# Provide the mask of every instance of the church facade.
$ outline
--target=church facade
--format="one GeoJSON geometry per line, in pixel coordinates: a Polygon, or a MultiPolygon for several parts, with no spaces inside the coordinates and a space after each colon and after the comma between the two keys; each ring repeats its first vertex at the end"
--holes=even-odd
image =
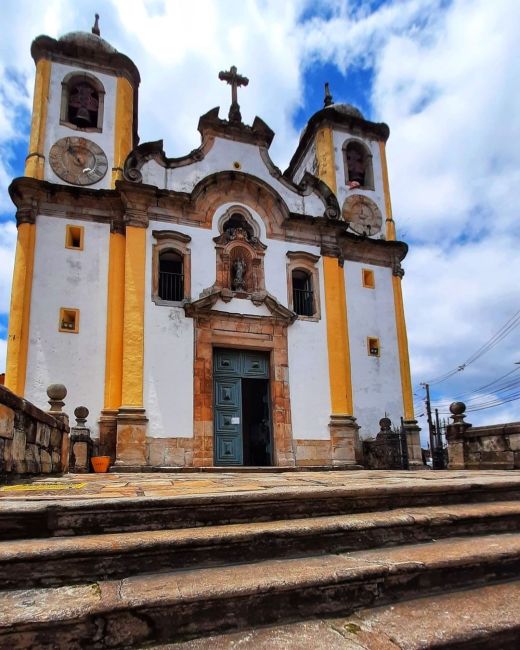
{"type": "Polygon", "coordinates": [[[389,416],[396,425],[403,419],[412,464],[420,462],[419,432],[414,415],[401,285],[406,244],[397,240],[391,208],[385,153],[389,127],[368,121],[352,105],[334,104],[327,88],[324,107],[309,119],[287,170],[282,173],[268,155],[274,132],[259,118],[244,125],[237,100],[237,87],[248,83],[233,67],[219,76],[233,89],[228,119],[221,118],[217,107],[199,118],[200,147],[179,159],[166,157],[161,141],[139,144],[137,117],[139,73],[134,63],[100,37],[97,21],[92,33],[74,32],[56,40],[42,35],[34,40],[31,51],[37,67],[30,143],[24,176],[13,181],[9,190],[17,211],[18,234],[9,325],[6,386],[18,394],[43,406],[47,384],[62,381],[68,388],[68,406],[87,405],[91,427],[100,440],[100,448],[121,467],[216,466],[358,466],[363,463],[360,439],[377,434],[381,417],[389,416]]]}

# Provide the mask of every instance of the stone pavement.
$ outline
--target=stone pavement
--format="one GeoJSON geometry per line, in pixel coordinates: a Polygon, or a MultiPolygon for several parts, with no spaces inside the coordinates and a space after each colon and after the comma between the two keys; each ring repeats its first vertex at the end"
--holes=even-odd
{"type": "Polygon", "coordinates": [[[169,497],[195,495],[217,495],[227,493],[265,493],[285,491],[289,493],[334,488],[347,488],[356,491],[402,487],[413,491],[416,487],[428,485],[440,491],[468,481],[483,486],[520,480],[520,475],[510,471],[368,471],[262,471],[188,472],[81,474],[69,474],[58,477],[40,477],[20,480],[0,487],[0,502],[17,500],[28,501],[108,499],[147,497],[169,497]]]}

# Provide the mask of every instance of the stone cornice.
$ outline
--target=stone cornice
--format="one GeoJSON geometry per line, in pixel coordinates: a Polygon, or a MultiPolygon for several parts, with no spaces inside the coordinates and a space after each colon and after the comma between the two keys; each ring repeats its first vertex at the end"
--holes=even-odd
{"type": "MultiPolygon", "coordinates": [[[[124,232],[125,224],[146,227],[150,219],[174,224],[178,223],[194,227],[209,228],[203,216],[201,203],[207,189],[207,184],[199,184],[197,195],[158,189],[153,186],[122,181],[117,181],[115,190],[99,190],[52,183],[27,177],[19,177],[10,184],[9,193],[17,209],[17,223],[33,223],[38,213],[110,224],[112,232],[124,232]]],[[[400,274],[400,263],[406,255],[408,248],[404,242],[369,238],[346,231],[347,225],[344,221],[293,213],[283,206],[283,202],[275,202],[280,212],[280,222],[269,238],[300,244],[314,245],[321,248],[322,254],[348,260],[364,262],[393,268],[396,275],[400,274]]],[[[221,179],[219,175],[214,178],[208,177],[208,182],[212,188],[221,179]]],[[[243,187],[245,174],[233,181],[243,187]]],[[[230,180],[234,172],[226,172],[225,176],[230,180]]]]}
{"type": "Polygon", "coordinates": [[[40,35],[34,39],[31,45],[31,55],[36,64],[42,58],[47,58],[53,60],[60,60],[75,64],[79,62],[87,64],[92,63],[110,74],[119,76],[123,73],[134,86],[138,87],[141,81],[139,72],[137,67],[129,57],[117,51],[107,51],[98,47],[89,47],[87,43],[81,44],[72,41],[58,40],[45,35],[40,35]]]}
{"type": "MultiPolygon", "coordinates": [[[[222,300],[227,303],[233,299],[234,293],[228,289],[221,289],[217,287],[212,287],[207,294],[195,301],[185,303],[184,308],[186,315],[193,318],[206,315],[217,310],[212,309],[219,300],[222,300]]],[[[271,313],[271,317],[280,320],[289,325],[296,320],[297,314],[284,306],[273,296],[266,291],[262,291],[251,294],[250,298],[254,305],[258,306],[265,305],[271,313]]],[[[221,311],[217,312],[223,317],[236,317],[236,314],[221,311]]],[[[244,317],[261,318],[270,318],[265,316],[243,315],[244,317]]]]}
{"type": "Polygon", "coordinates": [[[186,155],[175,158],[170,158],[166,156],[163,146],[163,140],[154,141],[141,144],[130,153],[125,162],[124,169],[124,176],[126,180],[136,183],[142,183],[142,178],[141,169],[146,162],[153,160],[163,168],[170,169],[189,165],[202,160],[212,148],[215,138],[211,136],[204,138],[201,146],[193,150],[186,155]]]}
{"type": "Polygon", "coordinates": [[[210,136],[218,136],[223,138],[269,148],[274,137],[274,133],[266,123],[260,118],[256,116],[251,127],[240,122],[230,122],[219,118],[219,107],[215,107],[199,118],[198,129],[202,136],[203,140],[210,136]]]}

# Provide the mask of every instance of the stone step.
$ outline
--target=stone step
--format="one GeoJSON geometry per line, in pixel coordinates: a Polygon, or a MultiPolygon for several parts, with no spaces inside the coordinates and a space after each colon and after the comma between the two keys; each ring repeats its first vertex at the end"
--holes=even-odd
{"type": "Polygon", "coordinates": [[[479,584],[518,578],[520,570],[520,534],[476,536],[349,553],[266,561],[255,563],[141,575],[123,579],[52,588],[5,591],[0,596],[0,648],[7,650],[22,648],[81,648],[130,647],[145,643],[162,642],[258,625],[286,622],[307,617],[348,615],[357,609],[479,584]]]}
{"type": "Polygon", "coordinates": [[[220,650],[274,650],[422,650],[435,648],[441,650],[517,650],[520,644],[520,581],[509,582],[414,599],[379,607],[360,610],[346,618],[329,618],[244,630],[237,632],[200,638],[176,644],[166,644],[147,646],[149,650],[206,650],[211,647],[220,650]]]}
{"type": "Polygon", "coordinates": [[[352,486],[275,488],[271,490],[178,496],[105,499],[21,501],[14,499],[2,499],[0,503],[0,540],[168,529],[237,523],[245,523],[380,511],[398,508],[520,500],[520,482],[512,476],[511,480],[488,478],[476,474],[475,479],[457,484],[449,478],[424,481],[411,487],[397,483],[371,486],[359,483],[352,486]]]}
{"type": "Polygon", "coordinates": [[[194,528],[40,539],[0,541],[0,589],[8,589],[69,584],[107,579],[124,578],[134,574],[243,562],[252,562],[273,558],[357,551],[364,549],[429,541],[453,536],[476,535],[520,531],[520,501],[484,504],[456,504],[451,506],[399,509],[381,512],[241,524],[235,524],[194,528]]]}

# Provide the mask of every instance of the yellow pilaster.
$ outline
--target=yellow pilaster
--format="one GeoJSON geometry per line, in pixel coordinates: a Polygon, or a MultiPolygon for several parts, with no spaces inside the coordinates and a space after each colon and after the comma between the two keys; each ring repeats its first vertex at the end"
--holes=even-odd
{"type": "Polygon", "coordinates": [[[402,387],[404,418],[406,420],[414,420],[413,398],[409,357],[407,335],[402,294],[401,277],[393,275],[392,279],[397,336],[400,365],[401,383],[402,387]]]}
{"type": "Polygon", "coordinates": [[[36,227],[33,223],[21,223],[18,228],[18,232],[12,288],[8,334],[5,386],[20,396],[24,396],[26,376],[30,318],[31,296],[34,262],[36,227]]]}
{"type": "Polygon", "coordinates": [[[336,194],[337,190],[333,136],[331,127],[322,127],[317,131],[315,140],[316,146],[317,176],[328,185],[331,190],[336,194]]]}
{"type": "MultiPolygon", "coordinates": [[[[353,404],[347,309],[344,271],[336,257],[323,257],[326,314],[327,322],[327,337],[332,415],[353,415],[353,404]]],[[[328,127],[322,127],[316,133],[316,144],[317,176],[328,185],[333,192],[337,192],[335,160],[332,129],[328,127]]]]}
{"type": "Polygon", "coordinates": [[[327,327],[327,338],[332,415],[353,415],[353,403],[350,354],[349,344],[344,271],[337,258],[323,257],[325,296],[327,327]]]}
{"type": "Polygon", "coordinates": [[[389,185],[388,172],[386,156],[386,146],[384,142],[380,141],[379,143],[383,185],[384,192],[386,219],[385,221],[386,225],[386,231],[385,235],[387,240],[396,240],[396,236],[395,223],[393,219],[389,185]]]}
{"type": "Polygon", "coordinates": [[[122,405],[129,407],[142,407],[143,403],[144,338],[144,300],[145,278],[146,240],[146,228],[128,225],[126,228],[125,247],[124,298],[124,310],[122,372],[122,393],[121,397],[122,405]]]}
{"type": "Polygon", "coordinates": [[[107,317],[106,352],[104,408],[112,410],[118,409],[122,403],[123,340],[125,284],[125,237],[121,234],[113,232],[110,234],[109,253],[108,284],[107,317]]]}
{"type": "MultiPolygon", "coordinates": [[[[398,349],[399,354],[404,416],[405,420],[412,420],[414,416],[413,399],[407,335],[402,294],[401,279],[400,275],[392,275],[392,281],[397,335],[398,349]]],[[[386,156],[385,142],[379,142],[382,170],[386,215],[386,240],[396,240],[395,222],[393,222],[386,156]]]]}
{"type": "Polygon", "coordinates": [[[133,89],[129,81],[123,77],[118,77],[117,82],[115,123],[114,130],[114,162],[112,172],[112,187],[115,187],[115,181],[123,179],[123,168],[125,160],[132,148],[133,118],[133,89]]]}
{"type": "Polygon", "coordinates": [[[35,88],[34,93],[31,131],[29,145],[29,153],[26,159],[25,168],[25,176],[31,177],[42,180],[44,177],[44,142],[47,117],[51,68],[51,61],[44,59],[40,59],[36,66],[35,88]]]}

